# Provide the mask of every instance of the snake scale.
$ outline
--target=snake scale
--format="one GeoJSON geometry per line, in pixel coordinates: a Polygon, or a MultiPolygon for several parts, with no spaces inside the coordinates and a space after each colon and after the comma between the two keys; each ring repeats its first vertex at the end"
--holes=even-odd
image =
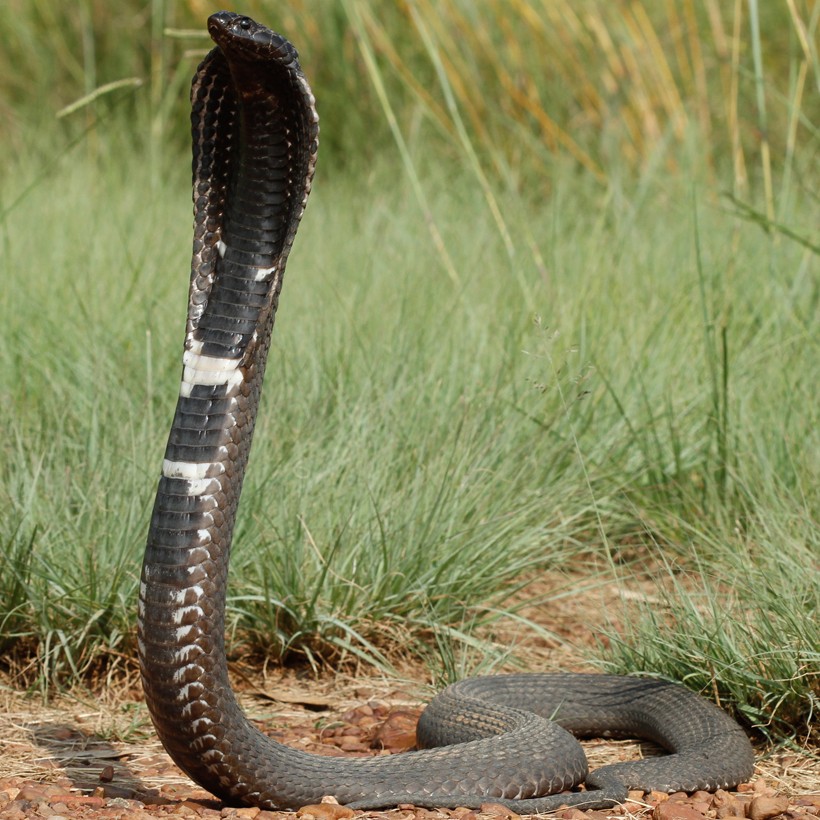
{"type": "Polygon", "coordinates": [[[520,813],[552,810],[563,804],[604,807],[625,799],[627,787],[669,791],[730,787],[751,776],[754,753],[743,731],[726,713],[677,684],[630,677],[576,674],[495,676],[465,680],[440,692],[421,717],[418,734],[421,750],[363,760],[313,755],[281,745],[253,728],[240,710],[228,680],[224,639],[226,587],[230,546],[286,261],[311,188],[318,146],[318,120],[311,92],[291,43],[245,16],[220,11],[209,18],[208,29],[216,45],[199,66],[192,85],[194,241],[181,385],[150,524],[139,593],[138,646],[145,697],[159,737],[174,761],[194,780],[229,804],[291,810],[330,794],[351,807],[378,808],[409,802],[421,806],[477,806],[489,800],[504,802],[520,813]],[[587,761],[573,734],[647,737],[669,750],[669,755],[604,767],[588,775],[587,761]],[[587,791],[555,794],[585,782],[587,791]]]}

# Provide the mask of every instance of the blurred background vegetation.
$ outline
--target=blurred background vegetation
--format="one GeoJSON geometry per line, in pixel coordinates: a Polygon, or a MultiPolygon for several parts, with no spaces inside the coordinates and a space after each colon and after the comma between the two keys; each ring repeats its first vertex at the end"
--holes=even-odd
{"type": "MultiPolygon", "coordinates": [[[[643,168],[669,142],[685,144],[696,131],[706,164],[738,193],[755,177],[763,183],[770,211],[777,192],[770,187],[778,173],[802,174],[817,154],[795,154],[797,144],[816,137],[820,101],[817,50],[818,4],[813,0],[612,0],[411,0],[293,0],[289,3],[247,0],[241,10],[286,33],[298,47],[321,105],[323,163],[329,170],[351,163],[367,163],[392,145],[385,99],[405,139],[476,160],[483,171],[515,186],[526,172],[547,170],[555,154],[566,154],[601,180],[617,167],[643,168]]],[[[202,0],[125,0],[114,5],[103,0],[79,0],[71,5],[48,0],[7,0],[0,24],[0,136],[6,146],[21,150],[36,132],[59,133],[67,142],[114,112],[127,118],[133,141],[187,150],[187,86],[199,58],[210,46],[202,23],[221,4],[202,0]]],[[[674,152],[664,152],[665,162],[675,165],[674,152]]]]}

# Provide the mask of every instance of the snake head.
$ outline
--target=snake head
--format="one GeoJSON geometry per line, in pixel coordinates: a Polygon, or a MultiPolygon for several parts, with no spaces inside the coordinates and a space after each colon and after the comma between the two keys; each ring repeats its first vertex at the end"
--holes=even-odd
{"type": "Polygon", "coordinates": [[[230,61],[241,59],[252,61],[269,61],[273,59],[285,65],[298,61],[298,54],[295,48],[282,36],[246,16],[227,11],[221,11],[211,15],[208,19],[208,30],[211,37],[230,61]]]}

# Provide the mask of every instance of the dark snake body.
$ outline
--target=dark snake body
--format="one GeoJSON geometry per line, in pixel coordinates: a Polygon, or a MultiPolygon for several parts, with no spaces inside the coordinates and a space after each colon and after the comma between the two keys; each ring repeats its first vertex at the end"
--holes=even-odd
{"type": "Polygon", "coordinates": [[[138,644],[146,701],[161,741],[175,762],[198,783],[229,803],[293,809],[329,794],[354,807],[380,808],[406,802],[424,806],[477,806],[488,800],[500,800],[521,813],[552,810],[563,804],[605,807],[625,798],[627,787],[670,791],[731,787],[752,775],[754,754],[743,730],[722,711],[677,684],[625,677],[589,675],[516,675],[470,679],[445,690],[429,705],[419,724],[419,745],[440,747],[364,760],[310,755],[275,742],[252,727],[239,708],[228,680],[224,641],[225,598],[230,545],[286,260],[310,190],[317,150],[318,116],[295,50],[284,38],[241,16],[223,11],[209,18],[209,30],[217,45],[200,65],[192,86],[194,241],[182,384],[152,516],[140,587],[138,644]],[[673,754],[604,768],[587,777],[587,764],[581,746],[565,729],[579,735],[649,737],[673,754]],[[554,795],[585,781],[587,787],[601,791],[554,795]]]}

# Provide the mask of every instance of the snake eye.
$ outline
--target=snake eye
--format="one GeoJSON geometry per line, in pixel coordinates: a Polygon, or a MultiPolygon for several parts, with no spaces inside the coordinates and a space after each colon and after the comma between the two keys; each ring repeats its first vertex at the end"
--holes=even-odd
{"type": "Polygon", "coordinates": [[[250,18],[242,16],[237,22],[239,27],[246,31],[250,29],[253,21],[250,18]]]}

